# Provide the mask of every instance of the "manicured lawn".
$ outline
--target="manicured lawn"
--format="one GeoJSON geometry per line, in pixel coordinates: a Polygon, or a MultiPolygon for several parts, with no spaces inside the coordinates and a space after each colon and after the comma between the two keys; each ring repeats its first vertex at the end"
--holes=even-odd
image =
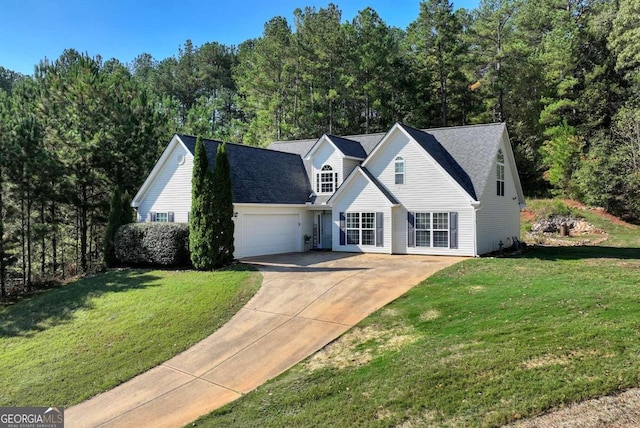
{"type": "Polygon", "coordinates": [[[462,426],[497,426],[541,413],[554,407],[612,393],[640,385],[640,232],[638,228],[611,224],[586,211],[585,217],[611,234],[610,240],[596,247],[537,248],[518,258],[471,259],[440,272],[422,283],[401,298],[372,315],[334,344],[241,399],[198,421],[196,426],[293,426],[302,427],[325,426],[462,426]]]}
{"type": "Polygon", "coordinates": [[[131,270],[112,271],[66,285],[0,310],[0,406],[69,406],[115,386],[177,354],[213,332],[230,318],[260,287],[260,275],[241,265],[231,270],[216,272],[198,272],[131,270]]]}

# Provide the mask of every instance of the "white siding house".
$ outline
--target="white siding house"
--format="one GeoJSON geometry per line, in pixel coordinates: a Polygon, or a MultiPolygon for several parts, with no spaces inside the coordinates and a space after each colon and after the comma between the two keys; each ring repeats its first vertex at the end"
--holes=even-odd
{"type": "MultiPolygon", "coordinates": [[[[240,258],[268,254],[302,251],[310,247],[335,251],[476,256],[511,246],[519,237],[519,213],[525,202],[505,124],[494,124],[420,130],[396,123],[386,134],[346,136],[324,135],[318,139],[274,143],[267,149],[231,144],[227,146],[231,169],[234,201],[235,257],[240,258]],[[305,247],[305,236],[313,237],[309,245],[305,247]]],[[[195,137],[175,135],[131,204],[138,210],[138,221],[187,221],[191,203],[191,180],[195,137]]],[[[217,141],[205,140],[210,167],[213,167],[217,141]]]]}

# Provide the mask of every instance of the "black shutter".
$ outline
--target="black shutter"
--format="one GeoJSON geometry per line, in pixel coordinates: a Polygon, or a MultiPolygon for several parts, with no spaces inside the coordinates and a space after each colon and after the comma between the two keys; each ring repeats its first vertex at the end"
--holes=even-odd
{"type": "Polygon", "coordinates": [[[150,220],[151,222],[155,222],[156,220],[156,213],[154,212],[150,212],[150,220]]]}
{"type": "Polygon", "coordinates": [[[408,247],[415,247],[415,214],[412,212],[408,212],[408,247]]]}
{"type": "Polygon", "coordinates": [[[450,231],[450,249],[458,249],[458,212],[450,212],[450,225],[449,223],[450,231]]]}
{"type": "Polygon", "coordinates": [[[378,247],[382,247],[384,246],[383,235],[383,231],[384,217],[382,212],[376,212],[376,246],[378,247]]]}
{"type": "Polygon", "coordinates": [[[168,222],[174,222],[174,212],[168,212],[168,222]]]}
{"type": "Polygon", "coordinates": [[[340,245],[344,246],[346,243],[346,238],[345,217],[345,213],[340,211],[339,215],[340,227],[340,245]]]}

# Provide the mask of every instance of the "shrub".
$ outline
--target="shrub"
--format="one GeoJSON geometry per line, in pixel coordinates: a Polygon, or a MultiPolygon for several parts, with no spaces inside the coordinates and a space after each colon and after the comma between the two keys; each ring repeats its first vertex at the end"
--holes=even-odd
{"type": "Polygon", "coordinates": [[[189,225],[185,223],[133,223],[121,226],[118,230],[115,239],[115,251],[117,259],[121,264],[131,266],[190,267],[189,244],[189,225]]]}

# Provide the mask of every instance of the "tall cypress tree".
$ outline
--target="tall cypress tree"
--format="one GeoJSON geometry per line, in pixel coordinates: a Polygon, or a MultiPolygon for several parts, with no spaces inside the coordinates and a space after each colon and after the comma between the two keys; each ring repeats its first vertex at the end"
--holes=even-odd
{"type": "Polygon", "coordinates": [[[120,216],[121,225],[128,224],[134,222],[135,220],[133,216],[133,211],[131,207],[131,197],[128,191],[124,191],[126,192],[122,195],[121,201],[121,205],[120,216]]]}
{"type": "Polygon", "coordinates": [[[190,233],[189,240],[191,261],[195,269],[202,270],[210,270],[214,268],[214,259],[212,251],[214,224],[212,220],[213,196],[212,174],[209,168],[207,156],[202,138],[198,137],[196,142],[192,180],[192,203],[190,217],[190,233]]]}
{"type": "Polygon", "coordinates": [[[122,222],[121,214],[122,198],[119,186],[114,189],[110,203],[110,210],[103,243],[104,261],[108,267],[112,267],[116,265],[115,247],[115,243],[114,241],[116,233],[122,222]]]}
{"type": "Polygon", "coordinates": [[[212,213],[215,226],[213,243],[214,267],[218,268],[229,264],[233,260],[234,244],[233,200],[229,161],[225,142],[218,145],[213,176],[213,183],[214,203],[212,213]]]}

